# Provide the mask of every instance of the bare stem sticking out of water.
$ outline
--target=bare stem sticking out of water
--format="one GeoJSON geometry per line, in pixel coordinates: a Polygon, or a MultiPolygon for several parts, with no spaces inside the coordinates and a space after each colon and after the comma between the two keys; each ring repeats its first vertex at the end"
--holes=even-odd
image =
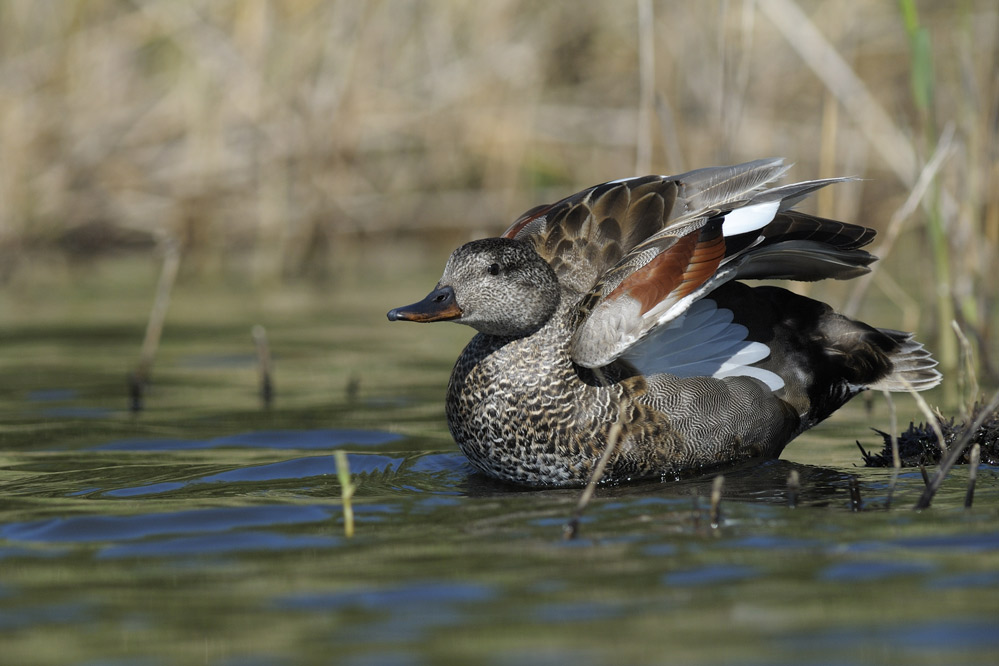
{"type": "Polygon", "coordinates": [[[793,470],[788,474],[787,485],[787,496],[789,508],[796,508],[800,491],[800,476],[797,470],[793,470]]]}
{"type": "Polygon", "coordinates": [[[898,430],[897,415],[897,410],[891,395],[889,391],[883,391],[886,400],[889,408],[890,427],[889,429],[893,460],[893,467],[897,469],[901,467],[901,463],[898,445],[898,439],[896,434],[898,430]]]}
{"type": "Polygon", "coordinates": [[[272,406],[274,395],[274,387],[272,375],[272,360],[266,330],[262,325],[254,325],[251,332],[256,347],[260,376],[260,394],[263,407],[268,409],[272,406]]]}
{"type": "Polygon", "coordinates": [[[360,393],[361,384],[361,380],[360,376],[353,372],[348,379],[345,388],[345,392],[347,401],[352,403],[357,401],[360,393]]]}
{"type": "Polygon", "coordinates": [[[151,374],[151,369],[160,340],[173,286],[178,272],[181,254],[178,240],[169,237],[163,244],[164,260],[153,305],[148,322],[138,364],[135,370],[129,374],[128,381],[131,412],[138,412],[142,410],[145,390],[151,374]]]}
{"type": "Polygon", "coordinates": [[[710,519],[712,528],[718,528],[721,524],[721,502],[724,485],[724,475],[718,475],[713,479],[711,494],[710,519]]]}
{"type": "Polygon", "coordinates": [[[860,512],[862,509],[862,501],[859,483],[856,477],[851,477],[849,482],[850,498],[850,507],[852,512],[860,512]]]}
{"type": "Polygon", "coordinates": [[[969,341],[957,321],[952,320],[951,324],[959,343],[960,353],[962,362],[959,366],[958,381],[959,390],[965,399],[962,405],[962,415],[965,421],[969,420],[972,407],[979,395],[979,385],[977,379],[977,375],[974,364],[974,355],[969,341]]]}
{"type": "Polygon", "coordinates": [[[971,449],[969,463],[969,472],[968,485],[966,493],[964,505],[966,509],[971,508],[973,503],[977,473],[977,469],[980,462],[981,445],[976,442],[971,449]]]}
{"type": "Polygon", "coordinates": [[[889,407],[890,421],[890,426],[889,430],[892,453],[893,469],[886,501],[886,510],[890,510],[891,504],[901,465],[897,434],[898,430],[897,415],[896,407],[889,391],[882,391],[885,397],[889,407]]]}
{"type": "Polygon", "coordinates": [[[568,541],[578,536],[580,520],[585,509],[591,500],[596,487],[603,475],[607,464],[616,450],[622,429],[620,421],[613,424],[609,432],[607,445],[596,465],[586,486],[580,496],[571,518],[563,529],[563,538],[568,541]]]}
{"type": "Polygon", "coordinates": [[[893,494],[895,489],[900,471],[900,467],[893,467],[891,474],[889,487],[885,505],[885,510],[890,511],[893,498],[893,494]]]}
{"type": "MultiPolygon", "coordinates": [[[[905,202],[895,210],[888,224],[887,229],[874,252],[878,256],[883,259],[889,255],[904,226],[905,221],[911,217],[928,191],[942,165],[952,153],[953,125],[948,125],[942,134],[933,154],[923,167],[917,180],[905,202]]],[[[873,266],[870,272],[857,281],[843,312],[849,316],[856,315],[868,288],[880,270],[880,266],[873,266]]]]}
{"type": "Polygon", "coordinates": [[[346,452],[337,449],[334,453],[337,475],[341,488],[341,497],[343,505],[344,525],[344,531],[345,537],[350,538],[354,537],[354,517],[352,505],[352,498],[356,489],[356,485],[351,480],[348,458],[346,452]]]}
{"type": "Polygon", "coordinates": [[[915,400],[919,408],[927,420],[928,425],[931,427],[937,439],[938,445],[942,452],[946,452],[946,443],[938,418],[933,412],[926,401],[912,386],[905,378],[900,376],[899,379],[904,387],[912,396],[915,400]]]}
{"type": "Polygon", "coordinates": [[[993,396],[986,407],[982,409],[972,423],[967,427],[958,440],[954,442],[947,454],[941,461],[933,478],[927,485],[915,506],[914,510],[921,510],[929,507],[935,494],[952,467],[961,457],[973,438],[985,421],[999,406],[999,390],[993,396]]]}

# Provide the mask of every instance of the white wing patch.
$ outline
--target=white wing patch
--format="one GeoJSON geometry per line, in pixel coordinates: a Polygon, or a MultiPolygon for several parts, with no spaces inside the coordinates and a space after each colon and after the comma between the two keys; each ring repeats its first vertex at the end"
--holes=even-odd
{"type": "Polygon", "coordinates": [[[743,376],[756,378],[775,391],[785,386],[783,379],[775,373],[750,365],[768,357],[771,351],[766,344],[747,340],[748,328],[734,322],[732,311],[719,307],[712,299],[701,299],[693,304],[680,316],[660,328],[628,350],[624,357],[645,374],[667,373],[682,377],[710,376],[716,378],[743,376]]]}
{"type": "Polygon", "coordinates": [[[722,230],[724,236],[730,236],[758,230],[770,223],[776,215],[782,202],[778,199],[771,201],[767,201],[736,208],[724,215],[722,230]]]}

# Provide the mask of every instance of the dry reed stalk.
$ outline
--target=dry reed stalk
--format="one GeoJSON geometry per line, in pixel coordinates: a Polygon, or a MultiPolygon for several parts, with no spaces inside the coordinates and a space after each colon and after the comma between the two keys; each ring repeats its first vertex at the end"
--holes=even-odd
{"type": "Polygon", "coordinates": [[[942,452],[946,452],[947,446],[939,421],[939,417],[936,415],[920,392],[915,391],[912,386],[905,378],[900,376],[899,379],[906,390],[914,399],[918,407],[927,420],[927,424],[931,427],[937,439],[938,445],[942,452]]]}
{"type": "MultiPolygon", "coordinates": [[[[837,177],[837,141],[839,125],[839,105],[831,91],[826,90],[823,99],[821,122],[821,141],[820,145],[818,174],[820,178],[837,177]]],[[[816,193],[816,209],[819,216],[829,218],[836,218],[837,212],[834,202],[837,194],[833,188],[823,188],[816,193]]]]}
{"type": "Polygon", "coordinates": [[[914,331],[919,329],[920,316],[923,310],[923,302],[912,295],[887,271],[879,271],[874,279],[880,290],[901,313],[901,322],[900,327],[904,330],[914,331]]]}
{"type": "Polygon", "coordinates": [[[805,62],[835,96],[888,166],[904,184],[911,185],[916,171],[916,154],[908,137],[902,132],[856,73],[794,0],[756,0],[760,9],[805,62]]]}
{"type": "Polygon", "coordinates": [[[596,487],[603,476],[607,464],[617,449],[622,429],[622,424],[618,420],[612,426],[609,432],[607,444],[594,469],[588,482],[577,501],[572,516],[563,529],[563,539],[572,540],[578,536],[580,521],[583,513],[594,495],[596,487]]]}
{"type": "MultiPolygon", "coordinates": [[[[809,18],[793,0],[760,0],[762,10],[815,73],[834,94],[887,164],[906,187],[913,187],[918,164],[917,155],[912,143],[891,119],[854,70],[850,67],[809,18]]],[[[954,314],[951,268],[950,241],[944,229],[946,220],[953,220],[959,207],[946,187],[936,186],[934,200],[928,210],[927,230],[930,235],[937,283],[935,298],[939,337],[938,358],[944,371],[951,371],[957,364],[957,351],[952,339],[942,334],[954,314]]],[[[915,85],[917,106],[924,112],[928,102],[917,93],[924,88],[915,85]]],[[[915,71],[925,71],[925,49],[921,49],[915,71]]],[[[902,2],[903,10],[912,3],[902,2]]],[[[857,288],[865,289],[866,282],[857,288]]]]}
{"type": "Polygon", "coordinates": [[[901,467],[901,462],[897,435],[898,431],[897,412],[891,393],[887,391],[882,391],[889,408],[890,419],[889,424],[889,430],[892,455],[892,474],[886,500],[886,510],[890,509],[894,492],[901,467]]]}
{"type": "Polygon", "coordinates": [[[140,354],[140,358],[136,368],[129,376],[128,382],[129,387],[131,411],[137,412],[142,410],[145,390],[151,375],[151,370],[161,337],[166,315],[169,308],[170,298],[180,264],[181,253],[179,245],[175,239],[166,239],[163,244],[164,259],[140,354]]]}
{"type": "Polygon", "coordinates": [[[893,468],[898,470],[901,466],[901,463],[898,446],[898,439],[896,435],[898,431],[897,412],[891,393],[883,390],[883,394],[889,407],[890,421],[890,440],[892,452],[893,468]]]}
{"type": "MultiPolygon", "coordinates": [[[[932,155],[923,167],[915,184],[910,190],[906,200],[895,210],[890,219],[887,228],[878,244],[872,251],[883,262],[890,254],[904,226],[905,221],[910,218],[922,201],[946,160],[953,154],[954,124],[948,124],[941,136],[932,155]]],[[[857,280],[850,297],[842,312],[848,316],[856,316],[868,288],[883,264],[879,261],[871,266],[871,272],[857,280]]]]}
{"type": "Polygon", "coordinates": [[[958,389],[962,397],[961,406],[962,417],[966,422],[970,417],[972,408],[979,395],[980,390],[977,377],[977,373],[974,366],[974,355],[969,341],[957,321],[952,321],[951,325],[959,342],[962,361],[958,375],[958,389]]]}
{"type": "Polygon", "coordinates": [[[969,457],[969,468],[968,483],[965,497],[964,506],[967,509],[972,507],[973,503],[977,474],[977,470],[980,462],[981,448],[980,444],[975,443],[972,447],[969,457]]]}
{"type": "MultiPolygon", "coordinates": [[[[578,535],[580,520],[582,515],[592,498],[596,488],[602,479],[607,465],[617,450],[623,428],[622,419],[623,410],[618,413],[618,418],[610,427],[605,448],[594,467],[590,477],[578,500],[572,516],[563,529],[563,539],[568,540],[574,539],[578,535]]],[[[594,368],[593,373],[600,385],[605,388],[609,387],[609,382],[601,369],[594,368]]]]}
{"type": "Polygon", "coordinates": [[[923,4],[920,28],[932,34],[936,86],[925,119],[908,90],[911,52],[896,10],[868,0],[842,7],[779,1],[669,4],[664,12],[649,0],[626,4],[502,1],[437,5],[414,3],[186,3],[146,0],[132,4],[69,2],[65,20],[53,20],[40,3],[7,3],[0,28],[0,152],[0,251],[17,258],[22,248],[53,247],[72,230],[98,221],[155,238],[165,233],[181,238],[190,270],[251,268],[257,280],[305,274],[308,261],[336,265],[339,236],[369,234],[378,242],[419,229],[448,229],[468,235],[491,235],[528,206],[633,170],[672,173],[723,161],[783,153],[806,174],[855,173],[871,180],[865,186],[820,192],[819,209],[861,222],[888,218],[896,204],[880,173],[888,169],[910,187],[931,145],[906,139],[907,126],[921,127],[935,140],[935,119],[956,123],[953,156],[939,167],[941,228],[946,232],[961,322],[988,368],[997,287],[990,274],[999,240],[998,85],[994,72],[999,5],[973,0],[958,8],[923,4]]]}
{"type": "Polygon", "coordinates": [[[257,353],[260,378],[260,393],[262,405],[266,408],[270,408],[273,404],[274,390],[272,367],[272,358],[265,328],[261,325],[254,325],[251,331],[252,338],[255,344],[257,353]]]}
{"type": "Polygon", "coordinates": [[[721,503],[725,480],[723,475],[719,474],[713,480],[712,485],[710,503],[710,523],[711,527],[716,529],[720,527],[722,522],[721,503]]]}
{"type": "Polygon", "coordinates": [[[793,470],[788,474],[787,485],[788,508],[796,508],[800,491],[800,476],[797,470],[793,470]]]}

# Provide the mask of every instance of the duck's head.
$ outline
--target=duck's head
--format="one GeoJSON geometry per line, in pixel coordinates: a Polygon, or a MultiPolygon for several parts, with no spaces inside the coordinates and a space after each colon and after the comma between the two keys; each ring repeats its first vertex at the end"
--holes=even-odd
{"type": "Polygon", "coordinates": [[[423,301],[388,311],[389,321],[401,320],[418,322],[451,321],[466,324],[483,333],[500,336],[522,336],[532,332],[547,322],[558,306],[560,299],[558,279],[549,264],[536,253],[529,243],[505,238],[492,238],[470,242],[453,252],[435,289],[423,301]]]}

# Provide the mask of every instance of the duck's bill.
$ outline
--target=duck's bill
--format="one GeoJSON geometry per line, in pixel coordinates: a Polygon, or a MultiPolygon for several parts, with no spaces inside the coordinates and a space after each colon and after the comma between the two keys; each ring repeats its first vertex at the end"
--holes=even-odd
{"type": "Polygon", "coordinates": [[[463,313],[456,301],[453,289],[449,285],[435,290],[421,301],[410,305],[392,309],[387,314],[389,321],[395,321],[400,320],[404,321],[425,322],[444,321],[458,319],[463,313]]]}

